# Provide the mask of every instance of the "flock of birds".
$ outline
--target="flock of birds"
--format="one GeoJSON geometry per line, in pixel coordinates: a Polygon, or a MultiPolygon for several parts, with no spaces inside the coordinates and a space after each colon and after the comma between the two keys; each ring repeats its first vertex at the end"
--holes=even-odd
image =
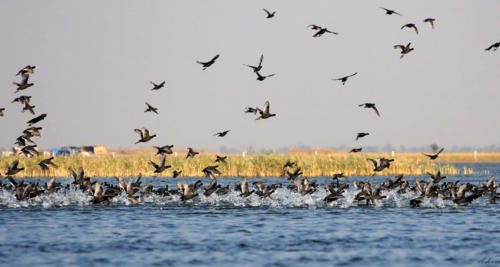
{"type": "MultiPolygon", "coordinates": [[[[433,180],[429,182],[416,180],[414,186],[410,187],[408,180],[401,175],[393,181],[389,178],[382,184],[376,184],[373,189],[369,181],[359,182],[354,181],[353,186],[359,189],[355,199],[368,205],[374,204],[376,200],[385,198],[381,193],[385,190],[397,190],[401,195],[411,190],[421,195],[409,201],[412,207],[417,207],[427,197],[436,197],[453,200],[455,204],[467,204],[484,195],[489,196],[490,202],[494,204],[500,196],[497,192],[498,184],[493,176],[485,184],[481,182],[477,185],[466,183],[460,185],[456,182],[439,183],[444,178],[439,171],[435,174],[429,174],[433,180]]],[[[199,190],[204,190],[203,195],[208,197],[212,194],[223,195],[231,192],[230,185],[222,186],[217,183],[217,177],[223,174],[217,169],[220,165],[210,165],[201,170],[205,176],[212,178],[209,187],[204,187],[201,179],[193,184],[177,182],[178,188],[169,191],[168,187],[154,188],[152,184],[141,186],[141,175],[134,181],[117,178],[118,186],[106,182],[102,184],[86,176],[82,167],[77,172],[70,170],[73,181],[71,187],[76,190],[80,190],[92,196],[92,203],[109,203],[110,199],[125,193],[132,203],[139,203],[144,194],[155,194],[163,196],[179,195],[183,202],[197,197],[199,190]]],[[[53,178],[43,186],[36,183],[25,184],[23,180],[16,181],[13,176],[24,170],[16,159],[6,168],[5,175],[11,185],[0,183],[0,189],[12,191],[20,202],[44,194],[50,194],[64,187],[53,178]]],[[[22,148],[18,151],[28,157],[41,155],[32,137],[40,137],[42,128],[33,126],[47,117],[45,113],[27,121],[28,126],[16,140],[15,144],[22,148]]],[[[296,167],[294,171],[289,172],[297,163],[288,161],[283,166],[284,173],[288,176],[290,183],[286,188],[304,195],[316,192],[319,186],[316,181],[310,182],[308,178],[299,178],[303,173],[301,167],[296,167]]],[[[282,184],[267,185],[261,182],[253,182],[251,191],[246,177],[241,182],[232,189],[239,192],[241,197],[248,197],[254,193],[263,198],[270,197],[279,188],[283,188],[282,184]]],[[[345,176],[341,173],[333,175],[334,183],[325,183],[324,188],[330,193],[324,198],[325,204],[341,199],[349,184],[338,182],[345,176]]],[[[155,174],[160,174],[173,166],[166,164],[166,156],[173,153],[173,145],[155,146],[156,154],[162,156],[158,163],[150,161],[155,174]]],[[[15,93],[21,92],[33,86],[29,81],[30,74],[34,74],[35,66],[28,65],[16,73],[22,77],[22,81],[13,83],[17,88],[15,93]]],[[[243,112],[257,115],[256,120],[267,119],[277,116],[270,111],[270,104],[267,100],[262,107],[247,107],[243,112]]],[[[366,160],[373,165],[375,174],[389,168],[394,159],[382,158],[366,160]]],[[[29,111],[32,115],[36,115],[30,96],[22,95],[14,99],[11,103],[18,102],[23,105],[22,112],[29,111]]],[[[261,55],[257,66],[243,64],[257,74],[257,81],[262,81],[276,74],[261,74],[264,55],[261,55]]],[[[157,134],[151,134],[147,128],[133,129],[139,136],[139,140],[134,144],[150,142],[157,134]]],[[[311,23],[308,27],[315,31],[313,37],[320,37],[326,33],[338,35],[339,33],[311,23]]],[[[38,165],[46,172],[50,167],[57,168],[53,156],[41,160],[38,165]]],[[[409,43],[394,45],[394,49],[400,49],[401,58],[414,50],[409,43]]],[[[195,61],[205,70],[215,64],[220,55],[218,54],[208,61],[195,61]]],[[[374,103],[362,103],[358,107],[372,109],[379,118],[380,112],[374,103]]],[[[151,82],[151,90],[155,91],[165,87],[165,80],[159,83],[151,82]]],[[[340,81],[343,85],[358,72],[332,80],[340,81]]],[[[185,159],[193,158],[200,153],[189,147],[185,159]]],[[[143,111],[159,114],[158,109],[145,101],[147,109],[143,111]]],[[[215,163],[226,164],[227,156],[215,155],[215,163]]],[[[402,25],[401,29],[409,28],[420,34],[417,26],[413,23],[402,25]]],[[[442,148],[434,154],[423,154],[434,161],[445,148],[442,148]]],[[[277,11],[264,10],[267,20],[275,17],[277,11]]],[[[486,48],[485,51],[496,51],[500,45],[500,41],[486,48]]],[[[399,12],[381,7],[387,15],[401,15],[399,12]]],[[[434,30],[436,19],[427,17],[423,23],[429,23],[434,30]]],[[[224,130],[213,135],[222,138],[228,134],[231,130],[224,130]]],[[[355,140],[368,136],[369,133],[359,132],[356,136],[355,140]]],[[[173,170],[172,177],[177,178],[183,170],[173,170]]],[[[357,153],[363,151],[361,147],[351,149],[350,152],[357,153]]],[[[4,116],[5,108],[0,108],[0,116],[4,116]]],[[[66,189],[70,189],[70,185],[66,184],[66,189]]]]}

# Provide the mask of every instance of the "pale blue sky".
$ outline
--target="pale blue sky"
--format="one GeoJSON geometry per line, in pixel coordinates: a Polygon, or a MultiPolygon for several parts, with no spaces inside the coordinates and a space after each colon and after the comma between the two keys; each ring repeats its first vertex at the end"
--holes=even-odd
{"type": "Polygon", "coordinates": [[[114,148],[133,147],[138,137],[133,128],[146,127],[159,136],[143,146],[174,144],[176,148],[195,147],[215,150],[223,145],[230,147],[276,148],[301,144],[313,147],[349,146],[426,145],[435,142],[447,147],[454,146],[500,144],[500,105],[500,52],[485,52],[484,48],[500,40],[500,1],[471,1],[467,0],[437,1],[128,1],[28,1],[0,1],[0,29],[4,37],[0,45],[0,80],[3,85],[0,95],[0,107],[6,107],[5,117],[0,118],[0,147],[10,147],[32,117],[29,113],[21,114],[21,104],[9,102],[15,97],[16,72],[28,63],[38,66],[30,79],[36,84],[22,93],[31,95],[37,114],[47,113],[48,117],[38,125],[45,127],[37,144],[43,148],[65,145],[104,144],[114,148]],[[262,106],[267,99],[271,102],[271,112],[278,113],[277,117],[259,121],[242,111],[248,106],[262,106]],[[262,74],[277,74],[261,83],[244,64],[256,64],[262,52],[264,56],[262,74]],[[308,24],[319,24],[341,34],[312,38],[314,32],[307,28],[308,24]],[[393,45],[411,42],[415,50],[401,60],[393,45]],[[217,62],[204,72],[195,61],[211,59],[216,53],[221,55],[217,62]],[[375,102],[381,113],[380,119],[372,111],[356,106],[365,102],[375,102]],[[150,91],[149,80],[158,82],[166,79],[166,87],[158,91],[150,91]],[[354,72],[360,72],[344,85],[331,80],[354,72]],[[160,116],[144,112],[146,101],[159,108],[160,116]],[[419,36],[409,29],[400,30],[401,25],[414,22],[420,30],[419,36]],[[379,6],[395,9],[404,16],[386,16],[379,6]],[[278,11],[275,18],[267,20],[262,8],[278,11]],[[224,138],[213,137],[213,133],[227,129],[233,130],[224,138]],[[353,141],[358,131],[372,133],[358,142],[353,141]],[[428,17],[436,18],[436,30],[422,21],[428,17]]]}

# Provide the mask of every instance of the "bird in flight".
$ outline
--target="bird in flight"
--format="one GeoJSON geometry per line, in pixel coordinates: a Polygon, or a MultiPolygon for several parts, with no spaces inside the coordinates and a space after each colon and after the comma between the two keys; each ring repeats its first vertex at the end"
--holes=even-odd
{"type": "Polygon", "coordinates": [[[230,130],[224,130],[226,131],[219,132],[214,134],[214,136],[221,137],[223,137],[227,135],[228,132],[229,134],[230,130]]]}
{"type": "Polygon", "coordinates": [[[262,69],[263,53],[260,58],[258,66],[253,66],[245,64],[244,65],[249,67],[253,69],[254,72],[257,72],[261,70],[262,69]]]}
{"type": "Polygon", "coordinates": [[[489,51],[490,51],[492,48],[494,52],[495,51],[500,47],[500,42],[497,42],[491,45],[487,48],[484,50],[489,51]]]}
{"type": "Polygon", "coordinates": [[[355,138],[356,142],[358,139],[366,136],[370,134],[368,133],[357,133],[356,140],[355,138]]]}
{"type": "Polygon", "coordinates": [[[154,167],[155,170],[154,173],[161,173],[167,169],[172,167],[170,166],[172,165],[165,165],[166,156],[164,155],[163,155],[159,164],[157,164],[152,161],[148,162],[154,167]]]}
{"type": "Polygon", "coordinates": [[[374,103],[363,103],[365,104],[360,104],[359,107],[370,108],[372,108],[375,112],[377,115],[378,116],[380,117],[380,114],[377,108],[376,108],[374,103]]]}
{"type": "Polygon", "coordinates": [[[267,15],[267,17],[265,18],[269,19],[274,17],[276,13],[276,11],[271,12],[268,10],[264,8],[263,9],[267,15]]]}
{"type": "Polygon", "coordinates": [[[325,33],[331,33],[337,35],[338,35],[338,32],[333,32],[327,29],[326,27],[324,28],[320,26],[313,24],[307,26],[310,27],[311,27],[312,30],[317,30],[317,32],[312,36],[315,37],[320,37],[325,33]]]}
{"type": "Polygon", "coordinates": [[[334,80],[338,80],[342,82],[342,85],[346,85],[345,84],[348,79],[349,78],[358,74],[356,71],[355,73],[354,73],[350,75],[346,76],[336,79],[331,79],[334,80]]]}
{"type": "Polygon", "coordinates": [[[34,104],[33,106],[26,102],[24,108],[23,106],[22,112],[27,111],[28,111],[33,115],[35,115],[35,113],[33,109],[35,108],[34,104]]]}
{"type": "Polygon", "coordinates": [[[354,148],[349,151],[351,153],[357,153],[362,151],[362,148],[354,148]]]}
{"type": "Polygon", "coordinates": [[[34,74],[32,73],[34,73],[34,69],[37,67],[35,66],[28,65],[23,68],[24,69],[19,70],[17,74],[15,75],[17,76],[21,74],[22,75],[28,73],[34,74]]]}
{"type": "Polygon", "coordinates": [[[434,29],[434,23],[435,19],[433,18],[427,18],[423,21],[426,22],[430,23],[432,29],[434,29]]]}
{"type": "Polygon", "coordinates": [[[145,103],[147,107],[147,109],[143,112],[153,112],[157,114],[158,114],[158,108],[156,108],[150,105],[149,103],[145,102],[145,103]]]}
{"type": "Polygon", "coordinates": [[[218,59],[220,55],[218,54],[211,59],[211,60],[206,62],[196,61],[197,63],[202,65],[203,66],[203,70],[205,70],[209,67],[214,64],[217,59],[218,59]]]}
{"type": "Polygon", "coordinates": [[[29,74],[28,73],[24,73],[23,75],[22,73],[22,79],[21,83],[14,82],[12,83],[18,87],[15,92],[16,93],[22,90],[24,90],[34,85],[34,83],[28,83],[29,78],[29,74]]]}
{"type": "Polygon", "coordinates": [[[443,152],[444,148],[442,148],[435,154],[427,154],[423,153],[424,155],[428,157],[432,160],[433,160],[437,159],[440,153],[443,152]]]}
{"type": "Polygon", "coordinates": [[[44,120],[47,115],[45,112],[44,114],[42,114],[39,116],[34,118],[27,122],[29,126],[32,126],[33,124],[37,124],[36,123],[41,121],[44,120]]]}
{"type": "Polygon", "coordinates": [[[406,27],[409,28],[413,28],[415,31],[417,35],[419,33],[417,28],[415,24],[411,23],[409,23],[404,25],[400,28],[402,29],[406,27]]]}
{"type": "Polygon", "coordinates": [[[158,90],[162,88],[163,86],[164,88],[165,82],[165,81],[160,82],[162,83],[157,84],[151,81],[150,82],[153,87],[151,90],[158,90]]]}
{"type": "Polygon", "coordinates": [[[173,145],[167,145],[165,146],[160,147],[154,146],[153,146],[157,151],[156,155],[172,154],[173,152],[172,147],[173,149],[173,145]]]}
{"type": "Polygon", "coordinates": [[[195,151],[190,147],[188,147],[188,152],[186,156],[186,159],[191,157],[193,158],[198,154],[200,153],[195,151]]]}
{"type": "Polygon", "coordinates": [[[400,58],[402,58],[407,54],[413,50],[414,50],[414,48],[410,48],[411,42],[406,45],[407,46],[403,45],[399,44],[400,45],[394,45],[394,48],[397,49],[401,49],[401,53],[399,54],[401,54],[400,58]]]}
{"type": "Polygon", "coordinates": [[[145,142],[144,143],[149,141],[155,137],[156,137],[156,134],[152,135],[150,135],[149,130],[145,128],[141,128],[143,129],[134,129],[134,131],[140,135],[140,139],[134,144],[137,144],[141,142],[145,142]]]}
{"type": "Polygon", "coordinates": [[[260,115],[256,120],[265,119],[275,116],[277,115],[275,114],[271,114],[269,110],[270,109],[270,105],[269,101],[266,101],[264,106],[264,110],[259,109],[261,108],[256,108],[260,115]]]}
{"type": "Polygon", "coordinates": [[[386,13],[384,14],[388,15],[392,15],[394,14],[402,16],[401,14],[393,10],[388,9],[383,7],[379,7],[382,9],[386,11],[386,13]]]}
{"type": "Polygon", "coordinates": [[[260,81],[264,81],[266,78],[274,76],[276,74],[264,75],[264,76],[259,73],[260,72],[255,72],[257,75],[257,80],[260,81]]]}
{"type": "Polygon", "coordinates": [[[55,158],[53,157],[49,157],[51,158],[44,159],[38,163],[38,164],[42,170],[46,171],[49,170],[49,167],[58,168],[58,166],[54,163],[51,161],[55,158]]]}
{"type": "Polygon", "coordinates": [[[379,158],[378,160],[370,159],[372,158],[367,158],[366,160],[372,163],[374,167],[374,170],[372,171],[379,172],[385,169],[385,168],[389,168],[392,161],[393,163],[394,159],[379,158]]]}

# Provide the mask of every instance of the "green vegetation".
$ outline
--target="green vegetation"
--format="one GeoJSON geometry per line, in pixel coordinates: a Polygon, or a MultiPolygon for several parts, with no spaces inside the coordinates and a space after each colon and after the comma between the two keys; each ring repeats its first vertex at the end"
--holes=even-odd
{"type": "MultiPolygon", "coordinates": [[[[341,172],[347,175],[359,175],[364,176],[373,174],[373,167],[365,158],[372,158],[383,157],[396,159],[390,168],[376,175],[420,175],[440,169],[442,173],[451,175],[462,174],[472,174],[474,170],[467,168],[459,169],[453,165],[431,161],[421,154],[396,154],[394,158],[387,154],[358,154],[338,153],[326,154],[322,153],[316,156],[311,153],[294,153],[290,154],[248,155],[244,157],[240,155],[229,155],[225,164],[218,164],[223,176],[232,177],[236,176],[257,177],[279,177],[284,175],[282,167],[287,160],[296,161],[303,171],[305,176],[311,177],[320,176],[329,176],[341,172]]],[[[37,164],[43,157],[28,158],[18,157],[20,162],[19,166],[24,167],[25,171],[19,173],[16,177],[65,177],[69,176],[68,168],[76,170],[80,167],[85,168],[86,175],[94,177],[135,176],[140,173],[145,176],[156,176],[149,161],[159,162],[160,156],[146,155],[95,156],[87,157],[74,155],[56,157],[53,162],[57,164],[60,168],[43,171],[37,164]]],[[[215,154],[203,154],[191,159],[185,159],[185,155],[173,156],[168,156],[166,163],[173,166],[159,176],[171,176],[173,170],[183,170],[181,176],[197,177],[203,175],[201,170],[208,165],[215,165],[215,154]]],[[[473,161],[473,155],[458,154],[456,158],[451,154],[443,154],[439,159],[448,162],[460,162],[473,161]]],[[[4,173],[5,169],[16,157],[0,157],[0,173],[4,173]]],[[[500,163],[500,153],[489,157],[490,160],[496,159],[500,163]]],[[[479,158],[485,158],[481,154],[479,158]]]]}

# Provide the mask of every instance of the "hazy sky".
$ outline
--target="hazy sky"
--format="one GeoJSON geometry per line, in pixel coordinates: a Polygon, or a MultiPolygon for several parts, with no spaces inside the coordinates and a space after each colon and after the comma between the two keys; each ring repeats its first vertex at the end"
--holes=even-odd
{"type": "Polygon", "coordinates": [[[303,145],[314,147],[348,146],[425,145],[435,142],[447,147],[454,146],[500,144],[500,52],[485,52],[486,47],[500,40],[500,1],[441,0],[417,1],[100,1],[0,1],[0,31],[4,37],[0,43],[0,107],[6,107],[5,117],[0,118],[0,147],[10,147],[33,116],[22,112],[20,103],[10,104],[11,100],[22,94],[31,95],[37,114],[48,113],[47,119],[38,124],[43,127],[42,138],[36,139],[41,149],[65,145],[105,144],[113,148],[133,147],[138,136],[132,129],[146,127],[159,136],[143,146],[174,144],[176,148],[192,147],[214,149],[222,146],[268,148],[303,145]],[[30,77],[36,86],[14,95],[17,70],[28,64],[36,65],[35,74],[30,77]],[[245,106],[262,106],[267,99],[271,102],[271,110],[278,117],[256,121],[254,114],[243,114],[245,106]],[[245,64],[256,65],[262,52],[264,56],[262,74],[277,74],[261,83],[245,64]],[[341,33],[314,38],[308,24],[316,24],[341,33]],[[411,42],[415,50],[402,59],[392,45],[411,42]],[[204,72],[195,60],[207,61],[216,54],[221,55],[215,64],[204,72]],[[357,106],[365,102],[375,102],[381,113],[380,119],[371,111],[357,106]],[[331,80],[355,72],[360,73],[342,86],[340,82],[331,80]],[[159,108],[160,115],[144,113],[146,101],[159,108]],[[167,87],[151,92],[149,81],[164,81],[167,87]],[[386,16],[379,6],[396,10],[404,16],[386,16]],[[399,27],[410,22],[417,24],[420,34],[399,27]],[[262,9],[277,10],[275,18],[267,20],[262,9]],[[436,18],[435,31],[422,21],[428,17],[436,18]],[[370,136],[354,142],[356,132],[370,132],[370,136]],[[213,137],[214,132],[232,129],[225,138],[213,137]]]}

